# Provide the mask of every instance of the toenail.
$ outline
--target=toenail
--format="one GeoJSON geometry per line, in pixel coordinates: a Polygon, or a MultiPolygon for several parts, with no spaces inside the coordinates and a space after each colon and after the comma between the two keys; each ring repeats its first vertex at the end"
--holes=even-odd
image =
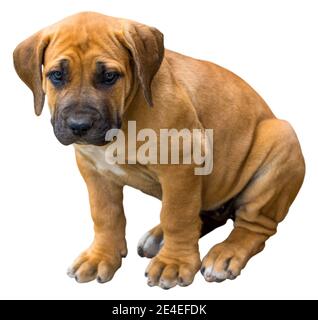
{"type": "Polygon", "coordinates": [[[233,280],[237,277],[236,276],[235,277],[232,271],[228,271],[228,279],[233,280]]]}
{"type": "Polygon", "coordinates": [[[137,252],[139,256],[144,257],[144,252],[142,247],[138,247],[137,252]]]}
{"type": "Polygon", "coordinates": [[[151,287],[155,286],[154,285],[154,283],[150,280],[148,280],[147,284],[151,287]]]}

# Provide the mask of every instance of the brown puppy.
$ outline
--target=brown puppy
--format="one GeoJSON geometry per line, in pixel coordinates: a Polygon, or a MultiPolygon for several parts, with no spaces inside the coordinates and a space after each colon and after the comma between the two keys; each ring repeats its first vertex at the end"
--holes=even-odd
{"type": "Polygon", "coordinates": [[[94,242],[74,263],[69,272],[79,283],[96,279],[100,282],[109,281],[121,264],[121,258],[127,254],[125,238],[125,219],[122,202],[124,184],[135,187],[162,200],[161,223],[141,239],[138,250],[141,256],[153,257],[147,269],[148,284],[168,288],[178,285],[185,286],[190,284],[199,268],[207,281],[220,281],[237,277],[250,258],[264,248],[266,240],[276,232],[277,224],[283,220],[303,181],[305,166],[298,140],[292,128],[287,122],[277,119],[259,95],[236,75],[212,63],[193,59],[163,48],[163,35],[156,29],[131,21],[114,18],[95,13],[80,13],[40,31],[20,44],[14,52],[14,62],[17,73],[33,92],[36,115],[40,115],[47,94],[55,134],[60,142],[66,145],[74,143],[78,167],[87,184],[95,232],[94,242]],[[207,175],[194,175],[194,164],[181,165],[127,164],[110,166],[105,164],[104,153],[106,147],[105,134],[112,128],[121,128],[126,135],[128,120],[137,120],[137,130],[150,127],[158,133],[161,128],[192,129],[212,128],[214,132],[213,171],[207,175]],[[233,230],[227,239],[210,250],[201,263],[198,248],[198,237],[225,223],[231,216],[235,221],[233,230]]]}

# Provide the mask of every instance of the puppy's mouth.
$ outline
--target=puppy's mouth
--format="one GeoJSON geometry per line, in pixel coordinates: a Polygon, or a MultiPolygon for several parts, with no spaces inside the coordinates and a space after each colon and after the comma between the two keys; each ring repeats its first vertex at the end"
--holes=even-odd
{"type": "Polygon", "coordinates": [[[89,139],[81,138],[77,139],[73,142],[71,143],[75,143],[81,145],[89,145],[102,146],[106,145],[110,143],[110,141],[106,140],[104,135],[103,137],[99,138],[99,137],[91,139],[89,139]]]}
{"type": "Polygon", "coordinates": [[[69,145],[74,143],[82,145],[92,145],[101,146],[105,145],[109,142],[105,140],[105,136],[104,134],[100,135],[85,137],[73,137],[72,134],[58,131],[54,130],[55,135],[59,142],[63,144],[64,145],[69,145]]]}

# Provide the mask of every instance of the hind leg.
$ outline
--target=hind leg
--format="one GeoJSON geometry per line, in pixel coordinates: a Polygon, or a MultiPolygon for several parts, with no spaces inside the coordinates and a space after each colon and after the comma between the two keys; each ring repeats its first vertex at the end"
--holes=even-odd
{"type": "Polygon", "coordinates": [[[303,180],[305,168],[303,159],[297,138],[289,124],[283,121],[274,119],[264,121],[260,124],[257,130],[255,142],[248,160],[261,164],[249,183],[238,197],[235,204],[236,212],[236,217],[233,231],[225,241],[213,247],[203,260],[201,272],[206,280],[210,282],[220,282],[226,279],[233,279],[238,276],[250,258],[264,248],[266,240],[275,233],[278,223],[283,220],[299,190],[303,180]]]}
{"type": "Polygon", "coordinates": [[[155,256],[156,256],[163,244],[163,231],[160,224],[159,224],[144,234],[138,243],[137,250],[139,256],[144,257],[151,258],[155,256]]]}

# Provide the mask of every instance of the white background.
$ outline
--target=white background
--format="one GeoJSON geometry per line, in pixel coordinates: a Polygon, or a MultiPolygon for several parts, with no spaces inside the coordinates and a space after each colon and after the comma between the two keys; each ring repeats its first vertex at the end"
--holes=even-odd
{"type": "MultiPolygon", "coordinates": [[[[85,0],[45,1],[33,0],[23,1],[0,1],[0,32],[1,36],[0,63],[0,135],[1,139],[0,162],[0,298],[121,299],[173,299],[318,298],[317,289],[318,282],[317,233],[318,224],[317,201],[318,159],[317,146],[318,85],[317,81],[318,67],[317,33],[318,27],[318,10],[317,1],[298,0],[228,1],[161,1],[85,0]],[[130,188],[125,189],[125,208],[128,222],[127,235],[129,254],[112,281],[103,285],[97,283],[79,284],[66,276],[66,268],[79,253],[89,245],[93,235],[86,188],[76,168],[72,146],[65,147],[58,143],[52,132],[47,108],[40,119],[33,114],[32,94],[16,75],[12,65],[12,51],[19,42],[40,29],[66,16],[84,10],[98,11],[106,14],[129,18],[158,27],[165,35],[166,47],[194,57],[213,61],[235,72],[252,85],[265,99],[278,117],[289,120],[297,131],[307,163],[307,173],[305,182],[285,221],[279,227],[278,234],[269,240],[264,251],[252,259],[238,279],[217,284],[205,282],[199,273],[192,286],[185,288],[175,288],[168,291],[147,287],[143,272],[149,262],[136,254],[136,246],[140,236],[159,221],[160,202],[130,188]]],[[[231,230],[231,223],[200,241],[202,258],[210,247],[225,238],[231,230]]]]}

